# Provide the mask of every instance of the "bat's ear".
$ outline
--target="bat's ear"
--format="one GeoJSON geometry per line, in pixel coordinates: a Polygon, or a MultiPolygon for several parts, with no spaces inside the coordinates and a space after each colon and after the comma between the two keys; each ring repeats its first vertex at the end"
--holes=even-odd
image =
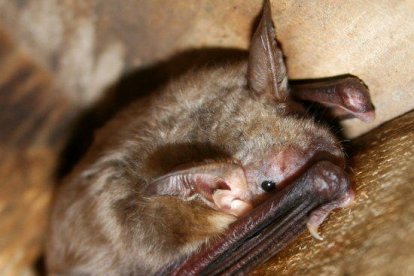
{"type": "Polygon", "coordinates": [[[329,109],[331,115],[340,119],[353,118],[358,118],[365,122],[372,122],[375,117],[375,109],[370,97],[368,88],[363,81],[352,75],[345,75],[322,79],[317,79],[310,81],[297,81],[291,83],[291,97],[296,100],[302,101],[315,102],[329,109]]]}
{"type": "Polygon", "coordinates": [[[235,216],[240,216],[246,214],[252,207],[250,200],[250,194],[248,190],[247,183],[243,170],[240,166],[235,164],[222,162],[213,163],[198,165],[191,164],[190,168],[175,171],[160,177],[152,181],[148,186],[145,192],[145,196],[176,196],[187,200],[196,197],[201,199],[210,206],[216,209],[235,216]]]}
{"type": "Polygon", "coordinates": [[[264,4],[262,16],[259,24],[252,38],[250,49],[248,65],[248,83],[250,88],[256,95],[268,97],[278,102],[286,102],[288,95],[286,70],[281,49],[279,48],[275,39],[275,29],[272,21],[270,4],[269,0],[266,0],[264,4]]]}

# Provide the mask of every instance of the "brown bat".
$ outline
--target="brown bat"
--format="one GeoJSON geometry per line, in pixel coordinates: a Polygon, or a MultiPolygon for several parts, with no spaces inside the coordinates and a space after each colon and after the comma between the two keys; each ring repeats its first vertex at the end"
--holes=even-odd
{"type": "Polygon", "coordinates": [[[340,117],[356,117],[368,122],[374,118],[374,111],[367,88],[358,78],[349,76],[289,84],[281,50],[276,42],[269,1],[265,1],[262,18],[252,39],[248,59],[219,67],[192,72],[171,82],[168,86],[148,97],[132,103],[100,131],[86,156],[66,179],[56,197],[51,222],[51,229],[47,247],[47,267],[50,274],[143,275],[155,274],[190,275],[198,274],[205,275],[244,273],[276,254],[307,227],[314,238],[321,238],[316,230],[333,209],[347,206],[354,196],[345,169],[345,159],[341,144],[327,127],[316,122],[302,106],[302,101],[313,102],[328,108],[331,114],[340,117]]]}

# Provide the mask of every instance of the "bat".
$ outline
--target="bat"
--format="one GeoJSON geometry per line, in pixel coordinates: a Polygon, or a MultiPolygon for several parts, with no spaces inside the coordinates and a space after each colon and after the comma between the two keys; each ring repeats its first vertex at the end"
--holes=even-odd
{"type": "Polygon", "coordinates": [[[303,106],[307,102],[325,108],[329,115],[342,119],[352,117],[368,122],[374,119],[375,114],[367,86],[357,77],[349,75],[309,81],[292,82],[288,80],[283,54],[276,40],[269,1],[265,1],[262,16],[252,38],[248,58],[230,64],[190,72],[170,82],[166,87],[130,104],[98,132],[90,149],[59,189],[54,203],[46,252],[47,268],[50,274],[181,275],[210,275],[244,273],[267,260],[281,250],[307,227],[314,238],[321,239],[317,229],[333,209],[346,207],[352,202],[353,194],[350,181],[345,171],[346,159],[340,142],[325,124],[316,121],[303,106]]]}

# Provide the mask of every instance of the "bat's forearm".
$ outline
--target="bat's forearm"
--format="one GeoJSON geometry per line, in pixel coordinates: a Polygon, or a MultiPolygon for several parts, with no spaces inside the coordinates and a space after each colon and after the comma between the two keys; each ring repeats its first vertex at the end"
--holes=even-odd
{"type": "Polygon", "coordinates": [[[219,239],[212,245],[206,246],[199,252],[194,254],[180,264],[176,264],[172,267],[164,268],[163,273],[169,272],[173,275],[218,275],[224,273],[230,273],[245,272],[262,263],[285,247],[289,242],[304,230],[308,221],[310,212],[316,208],[330,205],[347,196],[350,190],[350,184],[348,178],[341,168],[327,161],[321,161],[312,166],[308,171],[288,186],[282,192],[275,195],[252,211],[250,215],[235,222],[231,230],[219,239]]]}

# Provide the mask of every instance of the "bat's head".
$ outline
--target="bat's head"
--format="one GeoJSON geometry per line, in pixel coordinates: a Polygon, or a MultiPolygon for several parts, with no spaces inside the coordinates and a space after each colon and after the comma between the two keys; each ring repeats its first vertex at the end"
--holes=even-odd
{"type": "MultiPolygon", "coordinates": [[[[293,91],[289,84],[283,54],[275,38],[275,29],[271,18],[270,3],[266,1],[260,22],[252,38],[247,65],[237,67],[233,70],[214,72],[218,78],[228,79],[228,93],[207,103],[202,109],[209,112],[199,112],[194,118],[202,126],[208,126],[210,141],[223,145],[225,152],[229,152],[233,161],[237,160],[240,170],[229,170],[228,176],[221,177],[224,184],[221,188],[210,190],[215,193],[209,197],[219,209],[237,216],[243,216],[273,193],[281,190],[316,162],[327,159],[340,166],[344,166],[344,156],[340,143],[326,126],[316,122],[297,101],[293,91]],[[211,113],[220,114],[220,118],[216,118],[216,123],[211,123],[211,113]]],[[[308,95],[307,100],[314,101],[333,109],[347,111],[352,104],[338,103],[332,92],[330,97],[317,97],[320,93],[313,97],[308,95]]],[[[354,99],[354,106],[358,99],[353,97],[342,97],[348,99],[354,99]]],[[[352,95],[351,91],[345,91],[344,96],[352,95]]]]}

